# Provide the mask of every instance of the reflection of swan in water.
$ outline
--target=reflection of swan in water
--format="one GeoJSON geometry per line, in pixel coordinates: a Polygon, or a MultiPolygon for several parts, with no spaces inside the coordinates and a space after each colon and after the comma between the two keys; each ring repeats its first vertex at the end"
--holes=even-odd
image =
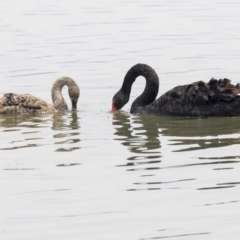
{"type": "MultiPolygon", "coordinates": [[[[159,150],[161,147],[160,142],[158,138],[159,137],[158,130],[156,124],[151,124],[151,120],[146,118],[144,115],[134,116],[129,115],[122,112],[119,112],[113,115],[113,124],[116,130],[115,135],[117,135],[117,140],[121,141],[123,145],[128,147],[129,151],[138,155],[128,158],[128,160],[142,160],[142,158],[147,158],[148,160],[152,159],[153,160],[161,157],[159,150]]],[[[151,161],[147,163],[157,163],[155,161],[151,161]]],[[[159,159],[157,162],[160,162],[159,159]]]]}
{"type": "Polygon", "coordinates": [[[80,133],[79,129],[80,129],[79,119],[78,114],[77,112],[70,112],[67,114],[63,112],[58,112],[53,115],[53,124],[52,129],[55,131],[60,131],[62,132],[53,135],[53,138],[55,139],[62,140],[60,141],[55,142],[55,144],[65,144],[68,146],[66,147],[62,147],[57,149],[56,151],[61,152],[72,151],[80,148],[79,146],[75,147],[70,147],[69,143],[70,144],[72,144],[77,143],[81,141],[79,137],[80,133]]]}
{"type": "Polygon", "coordinates": [[[72,110],[77,110],[77,102],[79,97],[80,91],[78,86],[74,80],[68,77],[61,77],[55,81],[52,87],[52,97],[53,105],[49,104],[44,101],[29,94],[22,94],[8,93],[4,94],[2,98],[0,98],[0,113],[43,113],[50,112],[63,111],[68,109],[67,105],[62,95],[61,91],[64,86],[68,86],[68,90],[69,96],[71,100],[72,106],[72,110]]]}
{"type": "Polygon", "coordinates": [[[158,117],[159,120],[158,125],[161,129],[161,135],[174,137],[169,141],[171,145],[185,146],[185,148],[177,150],[178,152],[183,151],[201,150],[202,149],[217,148],[236,144],[240,144],[240,139],[232,134],[240,133],[240,125],[239,118],[210,118],[204,119],[184,118],[162,117],[158,117]]]}
{"type": "MultiPolygon", "coordinates": [[[[148,122],[144,115],[131,117],[129,114],[125,114],[121,112],[119,112],[113,116],[113,125],[116,126],[121,126],[120,128],[116,128],[116,132],[115,135],[120,136],[125,136],[124,140],[123,144],[124,146],[128,146],[130,151],[132,152],[139,153],[146,153],[146,151],[151,150],[156,150],[160,148],[160,142],[158,138],[159,137],[158,132],[157,126],[151,124],[151,120],[148,122]],[[132,118],[132,122],[131,124],[131,120],[132,118]]],[[[120,140],[123,140],[121,137],[120,140]]]]}
{"type": "MultiPolygon", "coordinates": [[[[221,150],[220,148],[226,149],[228,145],[240,144],[240,125],[239,118],[196,119],[148,115],[131,115],[120,112],[113,114],[113,125],[115,132],[115,141],[118,141],[130,151],[128,159],[124,158],[125,154],[123,154],[122,164],[116,166],[122,168],[127,171],[135,171],[137,177],[132,185],[127,191],[159,190],[163,188],[173,188],[175,183],[179,186],[180,182],[193,181],[197,179],[193,167],[199,172],[200,166],[207,165],[205,169],[221,170],[232,169],[234,165],[239,163],[239,152],[234,153],[227,151],[220,154],[215,149],[221,150]],[[176,174],[174,169],[180,168],[185,168],[184,171],[179,170],[180,175],[176,174]],[[212,149],[207,152],[206,149],[212,149]],[[209,153],[210,157],[205,155],[209,153]],[[189,170],[191,174],[187,174],[189,170]],[[156,158],[151,159],[152,156],[156,158]]],[[[233,183],[217,183],[217,185],[200,187],[199,190],[232,187],[233,183]]]]}
{"type": "Polygon", "coordinates": [[[59,147],[56,151],[72,151],[81,148],[75,144],[80,142],[79,134],[80,136],[80,127],[78,113],[77,111],[69,112],[64,112],[59,112],[52,114],[41,115],[31,114],[0,115],[0,132],[4,139],[4,134],[14,131],[17,133],[12,138],[11,142],[7,143],[11,147],[1,147],[0,150],[14,150],[24,148],[34,147],[38,147],[42,146],[42,142],[45,142],[47,138],[52,137],[48,130],[51,126],[54,134],[53,137],[55,139],[61,139],[62,141],[53,142],[59,147]],[[46,128],[47,135],[44,134],[46,128]],[[60,146],[60,144],[65,146],[60,146]],[[71,145],[74,144],[74,146],[71,145]]]}
{"type": "Polygon", "coordinates": [[[41,145],[39,144],[43,139],[42,134],[40,137],[38,134],[40,130],[44,131],[45,126],[49,124],[50,114],[41,115],[31,114],[22,114],[4,115],[0,114],[0,133],[4,138],[4,134],[8,134],[8,139],[12,141],[7,143],[5,140],[3,145],[2,143],[0,150],[13,150],[32,147],[37,147],[41,145]],[[11,132],[15,133],[11,140],[9,136],[13,136],[9,133],[11,132]],[[5,144],[10,145],[9,147],[3,147],[5,144]]]}
{"type": "Polygon", "coordinates": [[[17,127],[18,129],[22,127],[31,128],[38,128],[42,127],[39,125],[48,123],[50,115],[51,114],[47,114],[42,117],[44,115],[32,114],[11,114],[4,115],[0,114],[0,129],[3,128],[3,131],[15,131],[17,127]]]}
{"type": "Polygon", "coordinates": [[[161,135],[172,137],[168,140],[168,144],[183,146],[185,147],[176,151],[187,151],[221,147],[236,144],[240,144],[240,140],[239,137],[233,136],[224,136],[228,135],[240,133],[240,125],[239,118],[219,118],[201,119],[177,117],[146,115],[127,115],[121,112],[117,112],[113,117],[113,125],[116,126],[116,130],[115,135],[120,136],[125,136],[125,139],[119,138],[123,145],[128,147],[131,152],[138,153],[150,152],[150,150],[155,150],[159,151],[161,147],[160,143],[161,135]],[[132,119],[132,122],[129,120],[132,119]]]}
{"type": "Polygon", "coordinates": [[[210,116],[240,116],[240,85],[238,84],[235,86],[231,84],[229,79],[219,79],[221,80],[212,79],[207,83],[200,81],[185,85],[176,86],[164,94],[156,100],[155,100],[158,93],[159,81],[157,74],[151,67],[145,64],[137,64],[128,71],[125,77],[121,88],[114,96],[112,102],[112,110],[113,112],[122,108],[128,101],[132,85],[138,76],[144,76],[146,79],[146,86],[143,92],[133,103],[130,111],[135,114],[140,113],[147,114],[164,115],[187,116],[197,116],[201,117],[210,116]]]}
{"type": "Polygon", "coordinates": [[[52,119],[53,119],[53,123],[52,128],[54,130],[71,130],[78,129],[80,128],[79,121],[78,113],[75,110],[74,112],[70,112],[68,113],[64,112],[60,112],[53,114],[52,119]]]}

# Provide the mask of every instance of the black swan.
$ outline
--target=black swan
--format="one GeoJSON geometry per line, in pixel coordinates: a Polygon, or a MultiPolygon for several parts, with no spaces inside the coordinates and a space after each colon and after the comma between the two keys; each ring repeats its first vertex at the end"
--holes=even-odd
{"type": "Polygon", "coordinates": [[[77,110],[77,102],[80,94],[80,90],[78,86],[74,80],[68,77],[62,77],[57,79],[54,83],[52,87],[51,93],[52,97],[53,105],[49,104],[42,100],[29,94],[23,94],[7,93],[3,95],[0,99],[0,113],[41,113],[54,112],[68,110],[67,105],[62,95],[61,91],[64,86],[68,86],[68,90],[69,96],[71,100],[72,106],[72,110],[77,110]]]}
{"type": "Polygon", "coordinates": [[[190,84],[177,86],[167,92],[156,100],[155,100],[158,93],[159,85],[159,79],[154,69],[145,64],[137,64],[128,71],[124,79],[122,87],[114,96],[112,102],[112,113],[120,109],[128,102],[131,89],[133,83],[138,76],[143,76],[146,80],[146,85],[143,92],[132,104],[130,112],[134,114],[142,113],[145,114],[166,115],[185,116],[195,116],[199,117],[218,116],[240,116],[240,86],[238,83],[236,86],[232,85],[230,80],[225,78],[223,79],[217,80],[213,78],[207,83],[202,81],[198,81],[190,84]]]}

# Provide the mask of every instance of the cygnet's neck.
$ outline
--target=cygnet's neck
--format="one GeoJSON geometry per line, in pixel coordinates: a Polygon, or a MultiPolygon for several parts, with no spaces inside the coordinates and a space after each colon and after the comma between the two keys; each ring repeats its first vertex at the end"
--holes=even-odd
{"type": "Polygon", "coordinates": [[[60,77],[62,78],[58,78],[54,83],[52,87],[51,94],[52,92],[52,99],[54,108],[55,108],[60,111],[68,110],[68,107],[65,101],[65,100],[62,95],[62,89],[64,86],[68,86],[68,88],[72,88],[71,87],[76,84],[75,83],[71,78],[67,77],[60,77]]]}

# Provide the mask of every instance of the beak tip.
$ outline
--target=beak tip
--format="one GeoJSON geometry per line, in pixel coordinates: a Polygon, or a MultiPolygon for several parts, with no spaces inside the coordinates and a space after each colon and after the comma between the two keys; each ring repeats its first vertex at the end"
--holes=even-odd
{"type": "Polygon", "coordinates": [[[72,111],[76,111],[77,109],[77,102],[73,101],[72,102],[72,111]]]}

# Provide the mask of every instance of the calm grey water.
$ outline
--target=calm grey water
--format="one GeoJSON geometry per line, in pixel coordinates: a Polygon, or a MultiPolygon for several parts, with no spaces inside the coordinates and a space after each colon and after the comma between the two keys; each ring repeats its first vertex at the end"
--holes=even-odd
{"type": "Polygon", "coordinates": [[[76,1],[56,1],[52,0],[32,1],[0,0],[0,61],[1,95],[6,92],[30,93],[51,103],[50,89],[54,79],[66,75],[75,79],[81,87],[81,95],[77,113],[69,111],[63,113],[39,115],[0,116],[0,239],[6,240],[71,239],[98,240],[207,239],[239,239],[240,229],[240,151],[240,118],[214,118],[204,119],[135,115],[129,115],[130,104],[143,89],[146,82],[141,77],[136,81],[129,104],[116,114],[109,113],[112,97],[120,87],[125,74],[130,67],[139,62],[150,64],[158,73],[161,81],[160,94],[177,85],[200,80],[228,77],[235,83],[240,79],[240,2],[236,0],[228,1],[152,0],[76,1]]]}

